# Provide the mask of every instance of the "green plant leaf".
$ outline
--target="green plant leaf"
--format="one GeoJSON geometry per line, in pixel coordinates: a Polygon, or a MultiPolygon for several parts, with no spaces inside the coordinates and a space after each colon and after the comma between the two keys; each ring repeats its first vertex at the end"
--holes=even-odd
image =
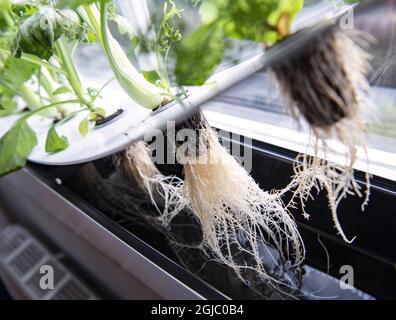
{"type": "Polygon", "coordinates": [[[147,81],[152,82],[150,83],[156,84],[156,82],[160,80],[160,77],[157,71],[153,70],[149,71],[141,71],[141,73],[147,81]]]}
{"type": "Polygon", "coordinates": [[[46,6],[41,6],[32,16],[28,18],[22,23],[12,44],[11,51],[14,56],[20,58],[23,52],[35,55],[42,59],[48,60],[53,54],[53,45],[56,40],[59,39],[63,32],[63,20],[61,15],[53,8],[46,6]]]}
{"type": "Polygon", "coordinates": [[[210,22],[216,22],[221,24],[226,36],[232,38],[263,42],[273,43],[288,35],[291,24],[297,12],[302,8],[304,0],[206,0],[202,0],[200,11],[203,22],[207,24],[210,22]]]}
{"type": "Polygon", "coordinates": [[[9,56],[6,60],[3,68],[0,68],[0,82],[3,86],[3,88],[7,88],[9,90],[13,93],[17,93],[21,85],[30,79],[35,70],[37,70],[38,66],[30,62],[9,56]]]}
{"type": "Polygon", "coordinates": [[[26,18],[33,15],[37,10],[37,6],[32,1],[31,3],[27,2],[19,2],[13,1],[12,5],[12,9],[13,13],[17,15],[17,17],[22,18],[26,18]]]}
{"type": "Polygon", "coordinates": [[[26,121],[17,121],[0,139],[0,177],[22,168],[26,165],[27,158],[31,153],[33,149],[37,144],[36,136],[34,132],[27,123],[26,121]]]}
{"type": "Polygon", "coordinates": [[[69,88],[65,86],[62,86],[58,88],[52,93],[55,95],[63,94],[66,93],[70,92],[69,88]]]}
{"type": "Polygon", "coordinates": [[[100,107],[96,108],[95,109],[95,113],[103,117],[106,117],[106,110],[104,108],[100,107]]]}
{"type": "Polygon", "coordinates": [[[45,147],[45,151],[48,153],[54,153],[62,151],[66,149],[69,145],[69,143],[67,137],[63,136],[59,136],[55,128],[55,126],[54,126],[49,129],[49,130],[47,135],[45,147]]]}
{"type": "Polygon", "coordinates": [[[180,85],[202,85],[213,72],[216,66],[221,62],[224,51],[224,33],[221,27],[216,24],[211,24],[209,25],[204,25],[192,32],[186,35],[176,47],[176,64],[175,68],[176,82],[180,85]]]}
{"type": "Polygon", "coordinates": [[[10,10],[12,6],[11,5],[11,1],[9,0],[0,0],[0,10],[10,10]]]}
{"type": "Polygon", "coordinates": [[[6,116],[11,114],[15,113],[17,109],[17,105],[12,95],[5,94],[1,93],[1,88],[0,91],[0,117],[6,116]]]}
{"type": "Polygon", "coordinates": [[[100,108],[95,108],[95,111],[91,112],[90,113],[89,117],[89,121],[96,121],[99,117],[104,118],[106,117],[106,110],[104,108],[98,107],[100,108]]]}
{"type": "Polygon", "coordinates": [[[79,131],[82,136],[85,137],[89,131],[89,128],[88,117],[85,118],[80,122],[79,127],[79,131]]]}
{"type": "MultiPolygon", "coordinates": [[[[0,0],[0,12],[5,12],[8,14],[11,11],[12,7],[10,0],[0,0]]],[[[0,30],[2,33],[8,28],[8,24],[4,16],[0,13],[0,30]]]]}
{"type": "Polygon", "coordinates": [[[280,36],[282,37],[286,36],[289,32],[291,25],[297,12],[301,10],[303,6],[304,0],[280,0],[278,2],[278,6],[276,10],[272,11],[268,17],[267,22],[271,25],[275,26],[280,36]]]}
{"type": "Polygon", "coordinates": [[[304,0],[200,0],[200,13],[204,24],[199,28],[183,37],[176,49],[176,63],[175,68],[176,82],[180,85],[202,85],[213,72],[222,59],[226,38],[234,38],[259,42],[274,43],[288,35],[291,24],[296,14],[303,6],[304,0]]]}
{"type": "Polygon", "coordinates": [[[58,11],[62,19],[62,26],[63,34],[68,40],[73,41],[79,41],[83,40],[86,36],[86,30],[83,25],[83,22],[79,15],[73,10],[69,9],[64,9],[58,11]]]}
{"type": "Polygon", "coordinates": [[[0,116],[5,116],[16,112],[18,108],[15,100],[15,96],[20,95],[22,91],[21,92],[21,87],[26,81],[30,79],[35,70],[39,67],[30,62],[14,58],[11,55],[7,54],[4,63],[0,68],[0,102],[5,110],[0,110],[0,116]]]}
{"type": "Polygon", "coordinates": [[[89,43],[95,43],[97,39],[96,34],[90,31],[88,33],[87,31],[86,37],[86,41],[89,43]]]}

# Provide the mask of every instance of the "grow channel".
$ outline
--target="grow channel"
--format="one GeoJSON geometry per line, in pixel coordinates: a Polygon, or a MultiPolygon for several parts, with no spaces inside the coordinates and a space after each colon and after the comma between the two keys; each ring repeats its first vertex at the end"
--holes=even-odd
{"type": "MultiPolygon", "coordinates": [[[[298,30],[292,28],[293,19],[303,7],[303,1],[282,0],[228,1],[194,1],[193,5],[199,9],[201,24],[197,26],[183,25],[184,12],[178,4],[169,0],[161,2],[162,15],[153,18],[143,31],[133,27],[118,11],[111,1],[45,1],[17,3],[2,0],[2,106],[7,116],[1,119],[0,166],[3,175],[23,167],[28,159],[33,162],[50,165],[70,165],[112,156],[116,169],[106,176],[94,165],[87,165],[81,174],[82,182],[108,210],[115,210],[120,203],[138,213],[146,222],[165,232],[177,248],[194,248],[204,258],[230,270],[244,286],[253,282],[287,296],[295,296],[302,283],[302,265],[305,255],[304,244],[290,209],[298,206],[306,219],[310,216],[305,204],[316,192],[324,191],[327,197],[333,222],[339,235],[345,242],[352,243],[354,238],[345,233],[338,216],[338,208],[344,197],[356,195],[361,198],[362,210],[367,206],[370,193],[368,173],[362,186],[356,178],[354,170],[360,145],[364,151],[365,113],[367,107],[368,75],[371,70],[367,51],[372,41],[368,34],[344,31],[340,26],[346,11],[327,17],[320,22],[298,30]],[[291,114],[311,130],[311,154],[299,154],[296,158],[290,183],[277,192],[264,192],[240,165],[219,142],[215,133],[199,109],[204,103],[262,69],[271,69],[279,84],[291,114]],[[148,146],[141,140],[152,129],[165,129],[169,120],[176,121],[178,130],[189,129],[200,133],[199,140],[186,145],[195,152],[183,155],[183,176],[166,175],[150,158],[148,146]],[[110,80],[97,88],[86,87],[73,54],[84,43],[92,46],[84,48],[88,55],[99,48],[111,69],[110,80]],[[254,42],[266,48],[264,52],[223,71],[215,72],[227,58],[229,49],[249,48],[254,42]],[[122,110],[112,101],[107,105],[101,94],[115,80],[131,100],[122,110]],[[188,217],[199,236],[190,244],[185,237],[172,231],[173,222],[188,217]],[[340,163],[327,160],[333,138],[343,146],[344,161],[340,163]],[[153,70],[143,70],[133,55],[139,52],[155,62],[153,70]],[[211,160],[221,156],[224,163],[202,163],[195,160],[211,160]],[[128,52],[120,45],[126,38],[134,46],[128,52]],[[272,269],[266,262],[265,255],[276,263],[272,269]]],[[[364,1],[352,9],[357,16],[386,5],[385,1],[364,1]]],[[[255,288],[258,294],[265,289],[255,288]]],[[[189,264],[185,257],[182,263],[189,264]]]]}

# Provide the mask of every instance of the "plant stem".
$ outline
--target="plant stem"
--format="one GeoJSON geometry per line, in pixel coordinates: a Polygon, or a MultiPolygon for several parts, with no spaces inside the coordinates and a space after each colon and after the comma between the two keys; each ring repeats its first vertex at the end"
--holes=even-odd
{"type": "MultiPolygon", "coordinates": [[[[58,89],[59,85],[54,79],[52,75],[48,69],[44,67],[42,67],[39,79],[40,83],[46,92],[51,102],[56,102],[60,101],[60,97],[59,96],[54,94],[54,90],[58,89]]],[[[58,105],[57,110],[63,115],[67,114],[70,111],[64,106],[59,106],[58,105]]]]}
{"type": "Polygon", "coordinates": [[[66,104],[71,104],[80,103],[80,100],[78,99],[70,99],[72,100],[67,100],[56,102],[43,106],[31,111],[27,114],[26,114],[17,120],[14,124],[15,125],[20,122],[26,120],[32,116],[45,110],[51,108],[61,105],[66,104]]]}
{"type": "Polygon", "coordinates": [[[57,89],[56,84],[52,77],[46,68],[41,68],[40,77],[39,75],[39,80],[42,86],[47,93],[51,101],[57,101],[60,99],[57,99],[56,95],[53,94],[53,92],[57,89]]]}
{"type": "Polygon", "coordinates": [[[2,12],[1,13],[4,19],[9,27],[13,27],[15,25],[14,21],[11,16],[7,10],[2,10],[2,12]]]}
{"type": "MultiPolygon", "coordinates": [[[[22,84],[19,91],[18,95],[23,99],[29,109],[32,111],[40,109],[42,106],[42,104],[38,95],[30,88],[25,84],[22,84]]],[[[41,115],[48,117],[52,117],[56,115],[56,114],[57,113],[52,110],[45,110],[47,111],[41,113],[41,115]]]]}
{"type": "Polygon", "coordinates": [[[71,57],[71,53],[70,49],[64,39],[60,39],[54,44],[57,56],[61,64],[62,68],[65,72],[65,75],[76,96],[80,100],[79,102],[84,105],[88,107],[91,111],[94,111],[94,108],[91,102],[86,99],[83,88],[77,70],[71,57]]]}
{"type": "MultiPolygon", "coordinates": [[[[22,60],[30,62],[40,66],[43,66],[51,70],[62,73],[63,74],[65,73],[64,70],[41,59],[35,56],[29,54],[23,53],[23,55],[19,58],[22,60]]],[[[0,52],[8,54],[10,54],[10,50],[8,49],[0,48],[0,52]]]]}
{"type": "Polygon", "coordinates": [[[19,94],[22,99],[24,100],[30,110],[34,110],[39,109],[42,105],[40,99],[36,93],[34,93],[32,89],[29,88],[26,84],[22,84],[22,86],[20,88],[19,94]]]}
{"type": "Polygon", "coordinates": [[[107,25],[107,7],[106,0],[102,0],[100,3],[101,7],[99,11],[95,4],[83,6],[83,10],[80,10],[81,16],[90,27],[96,35],[107,57],[113,71],[116,76],[118,81],[128,95],[135,101],[144,107],[149,109],[153,109],[161,105],[166,98],[166,92],[158,88],[145,79],[135,68],[129,60],[127,56],[117,41],[111,35],[107,25]]]}

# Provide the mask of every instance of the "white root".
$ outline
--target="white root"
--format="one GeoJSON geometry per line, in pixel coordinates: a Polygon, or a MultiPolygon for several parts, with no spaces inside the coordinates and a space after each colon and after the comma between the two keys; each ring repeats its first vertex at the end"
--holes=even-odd
{"type": "MultiPolygon", "coordinates": [[[[288,186],[279,193],[279,197],[290,191],[292,192],[292,197],[288,206],[294,206],[297,198],[300,203],[303,214],[307,220],[310,216],[306,210],[306,203],[310,198],[313,199],[312,192],[318,193],[323,190],[326,192],[329,206],[334,224],[337,231],[345,242],[352,243],[356,237],[349,239],[344,232],[338,218],[337,210],[341,201],[349,195],[354,196],[363,197],[360,186],[354,177],[353,160],[349,166],[341,165],[322,159],[316,151],[316,156],[311,156],[304,154],[299,154],[295,160],[293,168],[294,170],[294,177],[288,186]]],[[[369,201],[370,189],[370,183],[368,174],[366,174],[366,187],[362,211],[369,201]]],[[[315,146],[316,150],[324,148],[319,144],[324,142],[316,139],[315,146]]]]}
{"type": "MultiPolygon", "coordinates": [[[[263,261],[263,256],[271,256],[274,261],[281,268],[284,263],[289,262],[289,270],[297,269],[303,261],[305,254],[304,247],[295,223],[285,208],[279,197],[263,191],[229,153],[220,144],[213,130],[206,127],[200,135],[198,152],[190,153],[183,159],[185,171],[185,183],[174,177],[166,177],[159,173],[148,154],[147,145],[143,142],[136,143],[129,148],[118,162],[124,172],[129,173],[149,195],[159,214],[158,219],[163,226],[170,226],[172,220],[184,210],[191,210],[201,225],[203,239],[201,244],[192,248],[199,248],[210,258],[232,269],[242,281],[247,282],[253,272],[259,279],[280,287],[287,284],[269,274],[263,261]],[[279,258],[275,257],[266,245],[276,249],[279,253],[279,258]]],[[[180,247],[186,246],[180,243],[180,247]]]]}
{"type": "MultiPolygon", "coordinates": [[[[365,149],[365,118],[368,117],[364,113],[369,105],[368,93],[369,87],[367,76],[370,70],[369,56],[365,49],[368,45],[368,36],[355,32],[336,31],[326,39],[317,41],[314,54],[310,55],[307,62],[311,66],[305,70],[313,70],[307,73],[299,73],[298,89],[301,94],[297,102],[288,88],[288,80],[282,76],[278,77],[293,114],[297,117],[309,113],[310,117],[305,117],[311,125],[313,138],[309,146],[315,151],[313,156],[302,154],[298,155],[294,164],[294,176],[290,184],[280,192],[280,196],[289,191],[293,194],[290,204],[294,204],[296,199],[300,200],[304,217],[310,218],[305,209],[305,204],[312,195],[312,191],[325,190],[335,227],[345,242],[351,243],[354,239],[350,239],[346,236],[338,219],[337,210],[341,201],[348,195],[363,196],[361,189],[354,176],[354,166],[357,160],[357,156],[359,145],[365,149]],[[340,141],[344,146],[345,163],[341,165],[325,160],[330,150],[328,142],[333,139],[340,141]],[[332,124],[332,119],[335,105],[344,116],[332,124]],[[327,105],[318,99],[319,94],[326,97],[327,105]],[[301,96],[308,97],[305,101],[301,101],[301,96]],[[330,124],[324,126],[318,125],[324,123],[330,124]],[[332,104],[327,103],[332,100],[332,104]]],[[[362,210],[368,203],[370,192],[369,174],[366,173],[366,188],[362,210]]]]}
{"type": "Polygon", "coordinates": [[[124,151],[123,155],[116,158],[116,165],[125,173],[130,175],[133,181],[137,183],[141,189],[149,195],[152,203],[156,208],[158,212],[158,220],[161,224],[166,225],[186,207],[186,202],[182,195],[183,181],[175,176],[165,176],[160,173],[153,162],[149,154],[148,146],[145,142],[141,141],[130,146],[124,151]]]}
{"type": "Polygon", "coordinates": [[[203,235],[202,249],[210,252],[216,261],[231,268],[243,282],[246,273],[253,270],[261,280],[266,280],[272,284],[281,284],[279,280],[270,275],[263,261],[263,250],[268,250],[261,244],[269,244],[279,252],[282,263],[290,260],[292,267],[297,267],[302,263],[305,254],[303,244],[294,221],[277,196],[264,192],[230,154],[221,146],[216,135],[212,129],[204,126],[199,135],[199,150],[192,157],[191,153],[183,158],[185,173],[184,194],[192,209],[201,223],[203,235]]]}

